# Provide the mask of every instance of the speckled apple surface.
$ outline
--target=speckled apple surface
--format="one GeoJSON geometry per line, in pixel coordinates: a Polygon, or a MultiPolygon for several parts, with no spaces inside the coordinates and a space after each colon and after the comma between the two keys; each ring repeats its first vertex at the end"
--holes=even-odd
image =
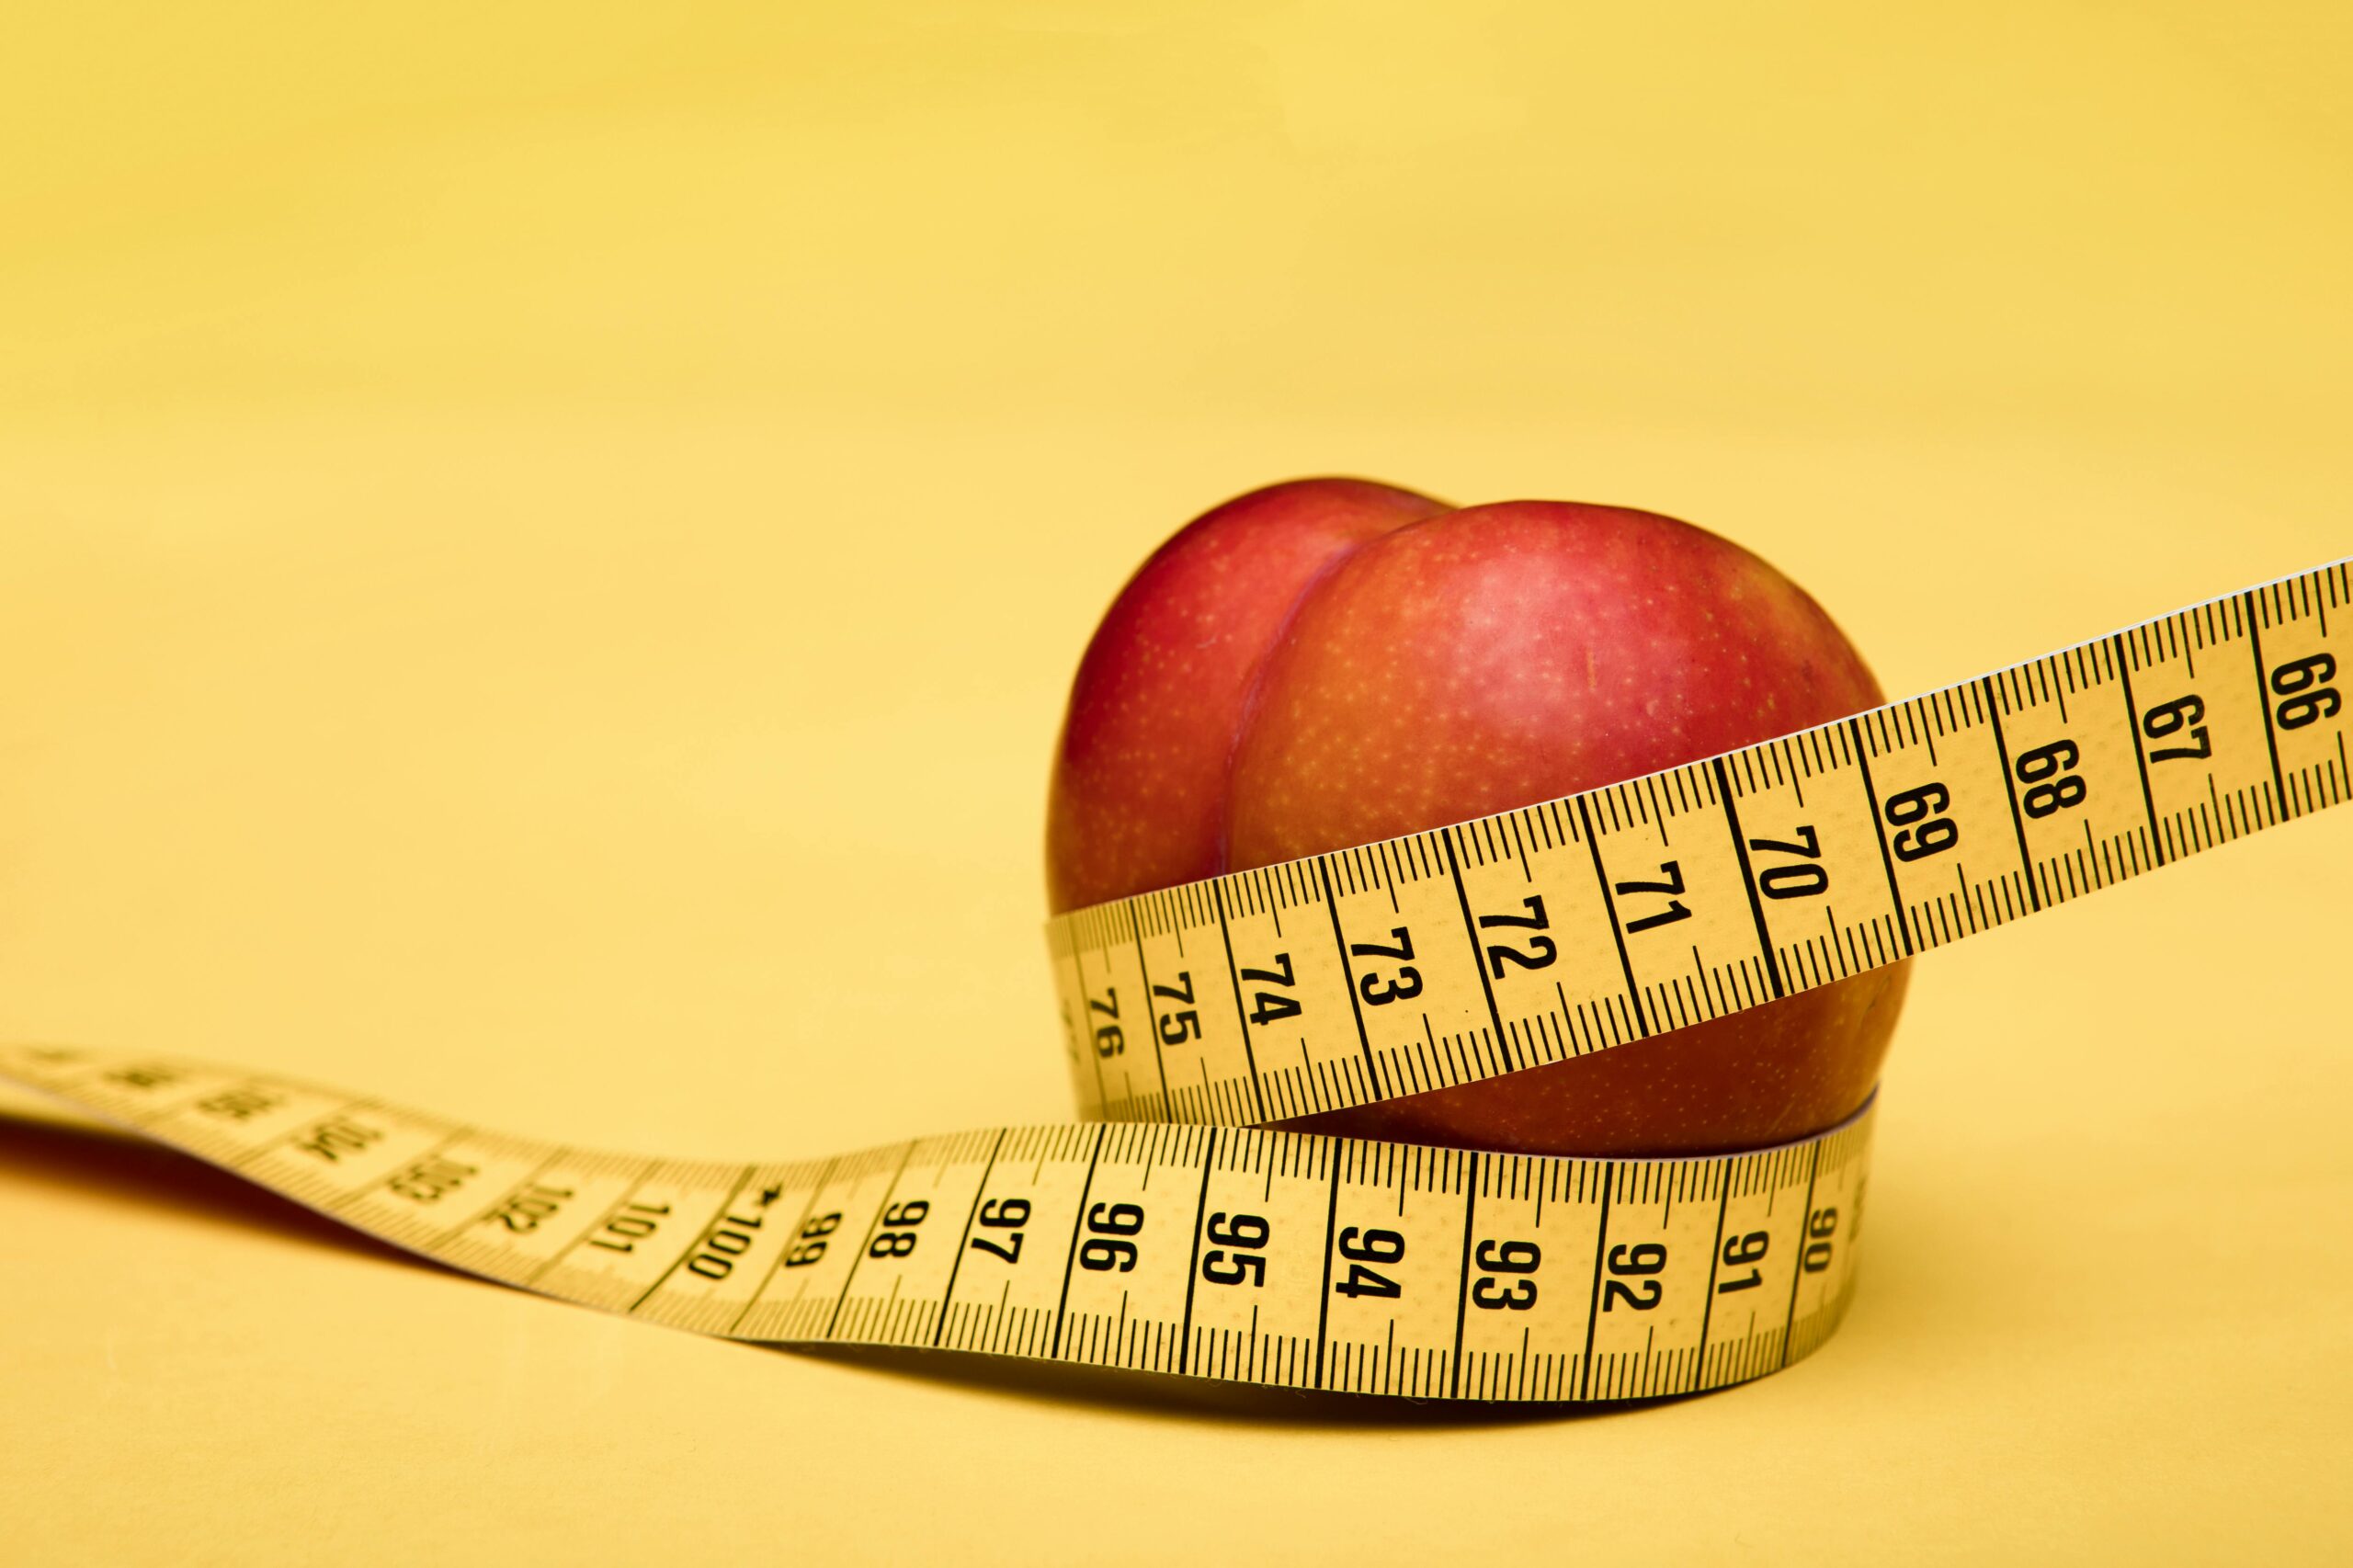
{"type": "MultiPolygon", "coordinates": [[[[1049,897],[1057,911],[1396,835],[1584,790],[1845,716],[1884,699],[1860,654],[1812,597],[1761,559],[1710,531],[1652,512],[1574,503],[1517,501],[1455,509],[1412,492],[1355,479],[1318,479],[1256,490],[1208,512],[1165,543],[1120,592],[1084,654],[1057,752],[1047,823],[1049,897]]],[[[1766,1144],[1834,1125],[1870,1092],[1902,1005],[1908,966],[1903,964],[1576,1061],[1280,1124],[1304,1131],[1552,1154],[1692,1153],[1766,1144]]]]}

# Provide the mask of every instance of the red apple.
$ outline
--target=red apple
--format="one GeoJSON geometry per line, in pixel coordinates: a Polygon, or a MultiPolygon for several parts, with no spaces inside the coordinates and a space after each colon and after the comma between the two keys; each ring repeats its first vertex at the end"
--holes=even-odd
{"type": "MultiPolygon", "coordinates": [[[[1656,513],[1528,500],[1461,508],[1360,480],[1320,479],[1271,486],[1216,507],[1166,541],[1120,593],[1082,659],[1055,758],[1047,831],[1049,900],[1056,911],[1401,835],[1608,784],[1844,716],[1883,700],[1859,653],[1811,597],[1760,559],[1713,534],[1656,513]]],[[[1529,1153],[1642,1155],[1757,1146],[1821,1131],[1856,1109],[1874,1084],[1908,978],[1902,964],[1611,1051],[1492,1079],[1280,1124],[1297,1130],[1529,1153]]]]}

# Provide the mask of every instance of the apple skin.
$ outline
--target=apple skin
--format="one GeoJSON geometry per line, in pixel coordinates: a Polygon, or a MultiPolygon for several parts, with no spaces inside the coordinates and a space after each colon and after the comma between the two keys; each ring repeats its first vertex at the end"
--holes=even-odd
{"type": "MultiPolygon", "coordinates": [[[[1716,535],[1659,514],[1570,503],[1516,501],[1453,510],[1411,493],[1353,480],[1311,480],[1255,492],[1208,513],[1166,542],[1121,592],[1085,654],[1055,761],[1048,828],[1049,899],[1057,911],[1413,832],[1584,790],[1845,716],[1883,700],[1859,653],[1813,599],[1763,561],[1716,535]]],[[[1833,1126],[1860,1105],[1876,1080],[1909,976],[1903,963],[1631,1045],[1521,1073],[1276,1124],[1293,1130],[1512,1152],[1592,1154],[1693,1153],[1771,1144],[1833,1126]]]]}
{"type": "Polygon", "coordinates": [[[1273,485],[1245,494],[1204,514],[1163,544],[1129,580],[1096,631],[1074,679],[1050,786],[1047,836],[1049,900],[1056,913],[1217,875],[1227,869],[1222,836],[1229,767],[1243,713],[1265,658],[1316,577],[1361,544],[1407,522],[1445,512],[1446,503],[1358,479],[1316,479],[1273,485]]]}

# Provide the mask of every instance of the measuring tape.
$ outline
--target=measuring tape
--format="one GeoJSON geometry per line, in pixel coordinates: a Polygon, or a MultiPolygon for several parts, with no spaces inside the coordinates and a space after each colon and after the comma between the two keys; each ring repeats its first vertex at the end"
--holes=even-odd
{"type": "Polygon", "coordinates": [[[1505,1401],[1607,1401],[1705,1391],[1781,1369],[1822,1344],[1849,1303],[1866,1186],[1872,1108],[1814,1138],[1707,1159],[1587,1159],[1500,1154],[1278,1132],[1247,1125],[1461,1084],[1615,1046],[1808,989],[1961,938],[2344,800],[2353,783],[2338,667],[2353,586],[2343,561],[1904,702],[1634,780],[1445,828],[1107,903],[1051,921],[1048,935],[1083,1124],[971,1131],[823,1159],[743,1165],[596,1153],[485,1131],[336,1090],[207,1063],[76,1049],[0,1047],[0,1073],[209,1161],[381,1240],[503,1283],[674,1326],[746,1341],[948,1348],[1297,1388],[1505,1401]]]}

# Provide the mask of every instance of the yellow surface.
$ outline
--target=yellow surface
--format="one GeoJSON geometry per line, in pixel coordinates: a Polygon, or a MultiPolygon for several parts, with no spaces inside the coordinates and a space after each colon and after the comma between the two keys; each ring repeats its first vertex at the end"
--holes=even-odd
{"type": "MultiPolygon", "coordinates": [[[[2353,161],[2341,6],[1708,7],[1029,5],[989,6],[482,7],[32,6],[0,46],[0,1034],[219,1055],[576,1142],[751,1157],[1061,1113],[1036,864],[1045,759],[1075,653],[1125,570],[1186,514],[1238,488],[1303,471],[1363,471],[1464,499],[1545,494],[1675,510],[1744,540],[1818,591],[1901,693],[2341,554],[2353,161]],[[851,873],[867,859],[935,881],[921,903],[851,873]]],[[[1802,1369],[1727,1394],[1603,1417],[1478,1416],[894,1359],[770,1354],[633,1325],[405,1265],[158,1156],[0,1108],[0,1557],[12,1562],[1469,1561],[2312,1561],[2352,1549],[2353,1255],[2345,989],[2353,811],[2262,837],[1924,961],[1887,1085],[1860,1296],[1844,1334],[1802,1369]]]]}

